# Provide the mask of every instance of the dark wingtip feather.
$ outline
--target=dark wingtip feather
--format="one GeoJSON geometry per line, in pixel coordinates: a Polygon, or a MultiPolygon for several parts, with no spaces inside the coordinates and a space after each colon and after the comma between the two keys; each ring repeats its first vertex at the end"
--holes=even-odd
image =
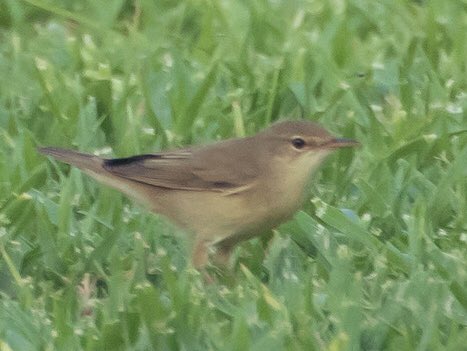
{"type": "Polygon", "coordinates": [[[150,154],[143,154],[145,155],[140,155],[123,158],[109,159],[104,160],[104,166],[109,167],[114,167],[123,166],[131,164],[135,162],[143,161],[149,159],[162,158],[158,155],[150,154]]]}

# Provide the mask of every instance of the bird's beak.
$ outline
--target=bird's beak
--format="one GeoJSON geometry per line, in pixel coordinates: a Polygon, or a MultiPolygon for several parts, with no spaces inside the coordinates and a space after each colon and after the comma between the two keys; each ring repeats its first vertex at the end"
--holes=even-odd
{"type": "Polygon", "coordinates": [[[353,147],[360,146],[360,142],[351,139],[343,138],[333,138],[324,145],[322,145],[326,148],[334,149],[336,148],[353,147]]]}

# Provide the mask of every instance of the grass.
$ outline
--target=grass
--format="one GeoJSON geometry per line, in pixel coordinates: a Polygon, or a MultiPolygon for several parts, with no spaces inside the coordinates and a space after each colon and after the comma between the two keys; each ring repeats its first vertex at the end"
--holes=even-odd
{"type": "Polygon", "coordinates": [[[109,1],[5,0],[0,3],[0,229],[0,349],[11,350],[462,350],[467,339],[467,65],[467,4],[461,0],[405,1],[401,0],[295,1],[109,1]],[[357,138],[364,147],[335,153],[318,173],[305,209],[273,233],[266,254],[261,240],[246,241],[235,253],[235,284],[219,283],[206,286],[198,273],[187,269],[186,243],[178,229],[69,167],[47,160],[35,151],[37,145],[52,145],[122,156],[253,133],[281,117],[316,119],[337,135],[357,138]]]}

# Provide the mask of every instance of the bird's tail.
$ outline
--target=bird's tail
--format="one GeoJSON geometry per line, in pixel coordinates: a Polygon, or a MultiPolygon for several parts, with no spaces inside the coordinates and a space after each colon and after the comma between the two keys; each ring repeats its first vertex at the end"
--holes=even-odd
{"type": "Polygon", "coordinates": [[[81,169],[85,171],[98,172],[102,172],[102,164],[103,160],[96,156],[71,150],[58,148],[54,147],[44,147],[42,148],[38,148],[39,152],[45,155],[51,156],[58,160],[69,164],[81,169]]]}
{"type": "Polygon", "coordinates": [[[127,179],[111,173],[103,167],[104,159],[96,156],[71,150],[52,147],[38,148],[39,152],[45,155],[51,156],[60,161],[67,163],[80,169],[85,173],[100,182],[106,185],[114,188],[122,192],[128,196],[138,200],[150,208],[154,209],[154,203],[151,199],[153,189],[147,185],[127,179]]]}

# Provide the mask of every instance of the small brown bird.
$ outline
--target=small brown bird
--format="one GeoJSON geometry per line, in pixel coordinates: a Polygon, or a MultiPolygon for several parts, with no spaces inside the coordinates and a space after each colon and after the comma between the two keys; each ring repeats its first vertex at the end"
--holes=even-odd
{"type": "Polygon", "coordinates": [[[305,189],[312,173],[333,149],[356,146],[358,142],[348,139],[335,138],[323,128],[314,123],[302,120],[279,122],[253,136],[222,141],[208,145],[117,159],[103,159],[93,155],[52,147],[39,148],[40,152],[77,167],[95,179],[124,193],[148,206],[151,210],[168,218],[193,236],[194,241],[192,259],[193,266],[201,269],[208,261],[210,249],[214,251],[216,263],[227,263],[234,246],[241,241],[248,239],[289,219],[302,206],[306,193],[305,189]]]}

